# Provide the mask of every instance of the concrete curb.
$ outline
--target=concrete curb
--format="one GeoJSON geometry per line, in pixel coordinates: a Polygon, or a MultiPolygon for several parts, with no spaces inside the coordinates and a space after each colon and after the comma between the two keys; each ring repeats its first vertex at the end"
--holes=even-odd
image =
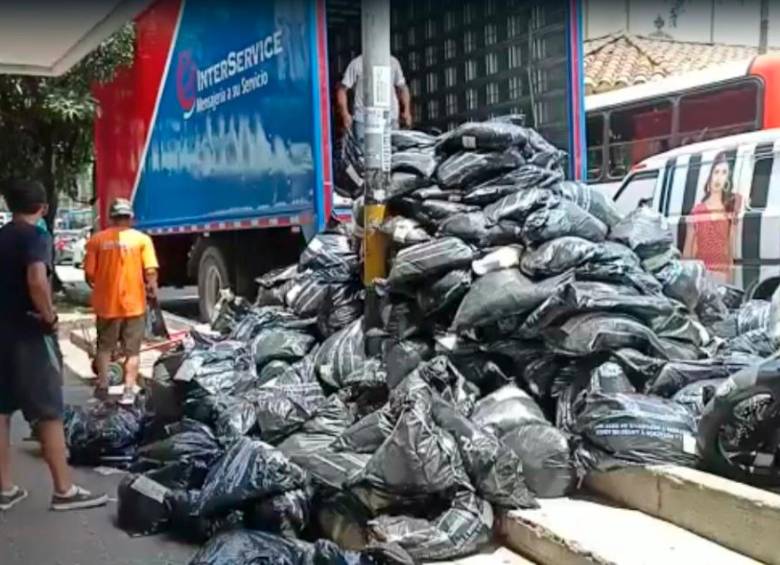
{"type": "Polygon", "coordinates": [[[780,531],[780,495],[693,469],[670,466],[659,466],[646,468],[626,469],[605,473],[592,474],[585,483],[591,490],[611,500],[672,523],[752,558],[773,565],[780,565],[780,546],[776,537],[780,531]]]}
{"type": "Polygon", "coordinates": [[[511,511],[502,517],[500,527],[507,547],[541,564],[560,565],[614,565],[682,564],[705,563],[709,565],[731,565],[756,564],[756,561],[670,523],[637,511],[579,498],[540,500],[540,509],[511,511]]]}

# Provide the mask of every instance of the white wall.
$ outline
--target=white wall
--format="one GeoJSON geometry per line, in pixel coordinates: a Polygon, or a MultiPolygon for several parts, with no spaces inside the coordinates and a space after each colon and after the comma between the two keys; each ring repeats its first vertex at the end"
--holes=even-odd
{"type": "MultiPolygon", "coordinates": [[[[678,40],[709,42],[714,30],[714,42],[719,43],[750,45],[758,45],[760,15],[760,0],[687,0],[677,20],[677,27],[673,27],[668,17],[670,4],[668,0],[597,0],[585,0],[587,36],[590,38],[624,30],[627,24],[632,33],[647,35],[653,33],[656,29],[654,22],[659,13],[668,21],[662,30],[678,40]],[[714,6],[715,13],[714,27],[710,24],[714,6]]],[[[780,46],[780,0],[770,0],[769,44],[773,46],[780,46]]]]}

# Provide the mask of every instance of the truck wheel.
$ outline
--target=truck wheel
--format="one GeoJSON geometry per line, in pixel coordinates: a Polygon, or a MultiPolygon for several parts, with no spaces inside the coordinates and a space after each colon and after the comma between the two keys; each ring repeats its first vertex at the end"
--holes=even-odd
{"type": "Polygon", "coordinates": [[[198,280],[199,312],[202,321],[207,322],[211,320],[222,290],[230,288],[229,273],[225,257],[221,249],[215,245],[210,245],[204,251],[201,256],[198,267],[198,280]]]}

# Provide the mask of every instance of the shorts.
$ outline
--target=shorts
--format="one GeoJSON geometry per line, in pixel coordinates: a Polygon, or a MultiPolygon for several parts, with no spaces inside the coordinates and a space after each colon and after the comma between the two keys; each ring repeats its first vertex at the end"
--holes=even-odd
{"type": "Polygon", "coordinates": [[[9,415],[20,409],[28,423],[61,420],[63,415],[63,393],[62,358],[56,336],[29,332],[14,337],[4,331],[0,333],[0,414],[9,415]]]}
{"type": "Polygon", "coordinates": [[[145,315],[127,318],[114,318],[110,319],[98,318],[96,322],[97,338],[97,351],[103,353],[112,353],[117,352],[127,357],[139,355],[145,332],[145,315]],[[121,349],[117,350],[117,345],[121,345],[121,349]]]}

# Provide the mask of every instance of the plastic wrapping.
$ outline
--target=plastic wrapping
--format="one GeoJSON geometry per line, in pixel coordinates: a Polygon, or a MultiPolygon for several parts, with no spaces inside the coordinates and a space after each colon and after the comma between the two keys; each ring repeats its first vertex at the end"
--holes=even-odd
{"type": "Polygon", "coordinates": [[[392,286],[403,286],[432,279],[449,271],[469,266],[474,257],[474,253],[470,246],[456,238],[448,237],[416,245],[402,250],[397,254],[388,278],[388,283],[392,286]]]}
{"type": "Polygon", "coordinates": [[[393,544],[398,544],[416,560],[421,561],[453,559],[474,553],[491,539],[494,516],[490,504],[471,493],[464,492],[452,501],[451,507],[434,520],[404,516],[395,516],[383,515],[369,522],[369,527],[374,538],[393,544]]]}
{"type": "Polygon", "coordinates": [[[301,359],[314,347],[315,339],[310,335],[299,331],[280,329],[270,329],[259,334],[252,343],[252,351],[258,370],[262,369],[266,364],[272,361],[281,361],[292,363],[301,359]]]}
{"type": "Polygon", "coordinates": [[[420,224],[414,220],[406,218],[402,216],[393,216],[387,220],[382,224],[381,231],[390,237],[395,245],[402,247],[413,245],[430,241],[432,238],[420,224]]]}
{"type": "Polygon", "coordinates": [[[429,199],[421,202],[419,206],[421,216],[423,217],[428,225],[434,225],[439,224],[454,215],[459,214],[471,213],[479,211],[478,207],[457,202],[429,199]]]}
{"type": "Polygon", "coordinates": [[[170,512],[168,502],[171,492],[169,488],[150,478],[142,475],[128,474],[123,477],[117,489],[117,526],[132,536],[152,535],[167,530],[170,524],[170,512]]]}
{"type": "Polygon", "coordinates": [[[541,409],[529,395],[513,384],[509,384],[478,401],[471,416],[471,421],[479,428],[501,437],[523,424],[535,422],[548,423],[541,409]]]}
{"type": "Polygon", "coordinates": [[[483,276],[491,272],[518,267],[523,253],[523,247],[516,245],[512,246],[507,246],[499,248],[472,263],[472,269],[477,276],[483,276]]]}
{"type": "Polygon", "coordinates": [[[324,306],[319,310],[317,321],[317,327],[322,337],[328,337],[349,325],[362,316],[364,305],[364,290],[362,284],[355,282],[354,283],[336,284],[329,284],[324,306]]]}
{"type": "Polygon", "coordinates": [[[403,172],[392,172],[390,179],[390,183],[388,191],[388,197],[391,201],[398,198],[408,195],[421,188],[432,185],[432,181],[426,178],[413,173],[403,172]]]}
{"type": "Polygon", "coordinates": [[[421,149],[410,149],[401,151],[393,152],[392,156],[391,169],[394,172],[404,172],[414,174],[426,178],[432,177],[436,170],[437,162],[433,148],[427,149],[421,149]]]}
{"type": "Polygon", "coordinates": [[[472,285],[472,276],[469,270],[454,270],[433,281],[429,287],[421,287],[417,292],[417,303],[423,316],[429,316],[455,309],[472,285]]]}
{"type": "Polygon", "coordinates": [[[427,341],[421,340],[404,340],[400,341],[394,341],[389,344],[384,351],[383,357],[387,371],[387,384],[389,388],[393,388],[418,367],[421,363],[430,359],[433,355],[433,347],[427,341]]]}
{"type": "Polygon", "coordinates": [[[199,501],[199,512],[204,516],[223,514],[261,499],[287,492],[301,489],[306,486],[306,473],[299,467],[287,459],[281,452],[262,442],[242,437],[236,441],[217,465],[212,468],[205,480],[199,501]]]}
{"type": "Polygon", "coordinates": [[[260,432],[261,438],[267,441],[277,443],[301,428],[304,423],[308,420],[325,401],[325,396],[320,384],[312,377],[304,378],[300,380],[290,375],[295,374],[295,368],[291,367],[291,371],[250,393],[248,397],[255,406],[257,421],[260,432]]]}
{"type": "Polygon", "coordinates": [[[354,422],[353,416],[346,404],[337,395],[333,395],[316,410],[311,419],[307,420],[296,434],[289,437],[279,445],[278,449],[288,456],[299,455],[317,451],[328,446],[344,433],[354,422]]]}
{"type": "Polygon", "coordinates": [[[676,402],[688,408],[698,422],[705,407],[715,395],[717,388],[727,379],[719,378],[711,378],[690,383],[675,393],[672,399],[676,402]]]}
{"type": "Polygon", "coordinates": [[[556,275],[577,267],[593,259],[600,253],[601,249],[598,245],[592,242],[578,237],[568,236],[549,241],[532,250],[527,250],[521,260],[521,269],[527,275],[534,278],[538,278],[556,275]]]}
{"type": "Polygon", "coordinates": [[[455,438],[466,470],[479,495],[492,504],[506,509],[527,508],[534,508],[538,506],[525,485],[523,465],[515,453],[489,432],[469,420],[448,403],[440,399],[434,399],[432,416],[435,423],[455,438]]]}
{"type": "Polygon", "coordinates": [[[256,306],[285,306],[285,296],[292,286],[299,274],[297,264],[293,264],[288,266],[273,270],[256,279],[258,286],[258,294],[255,302],[256,306]]]}
{"type": "Polygon", "coordinates": [[[726,378],[740,371],[750,364],[752,364],[752,360],[727,359],[710,359],[698,361],[675,361],[667,363],[653,380],[647,384],[646,393],[670,398],[684,387],[698,381],[715,378],[726,378]]]}
{"type": "Polygon", "coordinates": [[[192,468],[198,469],[204,473],[217,460],[223,455],[224,451],[209,427],[201,423],[184,418],[179,424],[173,425],[169,436],[138,448],[138,459],[148,465],[162,467],[172,463],[180,463],[192,468]]]}
{"type": "Polygon", "coordinates": [[[539,209],[528,215],[523,227],[523,239],[529,245],[538,245],[561,237],[570,236],[580,237],[589,241],[598,242],[604,241],[607,234],[607,226],[595,217],[588,213],[572,202],[564,201],[554,208],[547,207],[539,209]]]}
{"type": "Polygon", "coordinates": [[[488,224],[486,217],[481,211],[452,215],[440,224],[438,236],[452,236],[479,247],[488,247],[512,243],[520,241],[521,227],[516,223],[509,221],[501,221],[495,224],[488,224]]]}
{"type": "Polygon", "coordinates": [[[695,311],[702,292],[705,288],[706,280],[706,269],[702,261],[673,261],[657,273],[656,277],[662,282],[664,291],[666,295],[686,305],[690,311],[695,311]]]}
{"type": "Polygon", "coordinates": [[[246,399],[235,396],[220,394],[222,395],[213,395],[195,396],[186,400],[184,404],[184,414],[191,418],[212,426],[218,435],[223,438],[230,438],[245,435],[254,429],[257,422],[255,408],[253,404],[246,399]]]}
{"type": "Polygon", "coordinates": [[[503,151],[511,147],[523,147],[527,142],[529,132],[526,128],[510,123],[491,121],[484,122],[467,122],[442,136],[438,146],[440,150],[449,153],[453,153],[463,150],[503,151]]]}
{"type": "Polygon", "coordinates": [[[356,198],[363,193],[365,168],[362,148],[351,131],[347,131],[337,141],[334,153],[334,176],[334,188],[339,195],[348,198],[356,198]]]}
{"type": "Polygon", "coordinates": [[[143,413],[136,408],[105,404],[100,404],[88,409],[77,407],[68,407],[65,412],[63,423],[66,443],[69,450],[70,460],[73,464],[97,466],[107,464],[117,467],[130,463],[135,457],[136,448],[142,433],[143,413]]]}
{"type": "Polygon", "coordinates": [[[780,486],[780,460],[778,456],[778,415],[780,411],[780,361],[772,359],[751,366],[733,375],[717,387],[713,400],[705,407],[698,425],[697,448],[704,468],[728,478],[761,487],[775,488],[780,486]]]}
{"type": "Polygon", "coordinates": [[[561,203],[561,198],[553,192],[545,189],[532,188],[512,193],[489,205],[483,210],[488,224],[495,224],[502,220],[508,220],[523,224],[530,214],[538,210],[557,207],[561,203]]]}
{"type": "Polygon", "coordinates": [[[380,409],[364,417],[347,429],[332,445],[335,450],[363,454],[373,454],[391,434],[394,426],[394,422],[389,413],[385,410],[380,409]]]}
{"type": "Polygon", "coordinates": [[[573,202],[578,206],[598,219],[610,228],[618,224],[622,218],[614,204],[604,193],[581,182],[575,181],[561,181],[552,188],[561,193],[563,197],[573,202]]]}
{"type": "Polygon", "coordinates": [[[459,333],[490,324],[502,319],[526,313],[532,310],[548,298],[554,289],[548,285],[533,283],[514,268],[489,273],[475,281],[461,303],[453,322],[453,328],[459,333]]]}
{"type": "Polygon", "coordinates": [[[365,361],[364,342],[364,337],[362,325],[362,317],[338,332],[329,337],[323,344],[314,357],[314,362],[319,378],[331,388],[340,388],[342,379],[359,369],[365,361]]]}
{"type": "Polygon", "coordinates": [[[256,502],[245,511],[245,523],[248,528],[279,535],[294,540],[301,536],[308,524],[311,512],[311,494],[310,489],[300,489],[282,493],[256,502]]]}
{"type": "Polygon", "coordinates": [[[393,130],[391,136],[391,143],[394,150],[399,151],[403,151],[408,149],[417,148],[433,147],[437,141],[436,137],[422,131],[410,130],[393,130]]]}
{"type": "Polygon", "coordinates": [[[462,201],[463,192],[458,189],[448,189],[446,190],[436,185],[417,189],[412,195],[415,198],[421,200],[437,200],[457,203],[462,201]]]}
{"type": "Polygon", "coordinates": [[[586,396],[581,405],[577,407],[576,430],[584,440],[578,451],[578,455],[589,467],[604,470],[627,465],[673,464],[691,466],[695,464],[696,427],[694,417],[687,408],[669,400],[637,394],[608,394],[593,392],[586,396]]]}
{"type": "Polygon", "coordinates": [[[350,273],[357,272],[359,261],[354,251],[349,237],[341,232],[333,230],[323,232],[315,236],[301,254],[299,261],[299,270],[334,270],[339,272],[350,273]]]}
{"type": "Polygon", "coordinates": [[[440,163],[436,173],[437,178],[440,185],[447,188],[459,187],[465,190],[487,179],[498,176],[525,163],[525,159],[519,151],[513,148],[502,152],[461,152],[453,155],[440,163]]]}
{"type": "Polygon", "coordinates": [[[658,213],[648,207],[641,206],[622,219],[617,225],[613,226],[609,239],[625,244],[635,252],[640,258],[645,259],[661,254],[669,250],[674,244],[673,236],[666,219],[658,213]]]}
{"type": "Polygon", "coordinates": [[[523,474],[527,486],[538,498],[554,498],[566,496],[575,490],[578,479],[578,471],[572,457],[572,450],[564,433],[548,423],[534,422],[520,425],[502,437],[504,444],[516,453],[522,462],[523,474]]]}

